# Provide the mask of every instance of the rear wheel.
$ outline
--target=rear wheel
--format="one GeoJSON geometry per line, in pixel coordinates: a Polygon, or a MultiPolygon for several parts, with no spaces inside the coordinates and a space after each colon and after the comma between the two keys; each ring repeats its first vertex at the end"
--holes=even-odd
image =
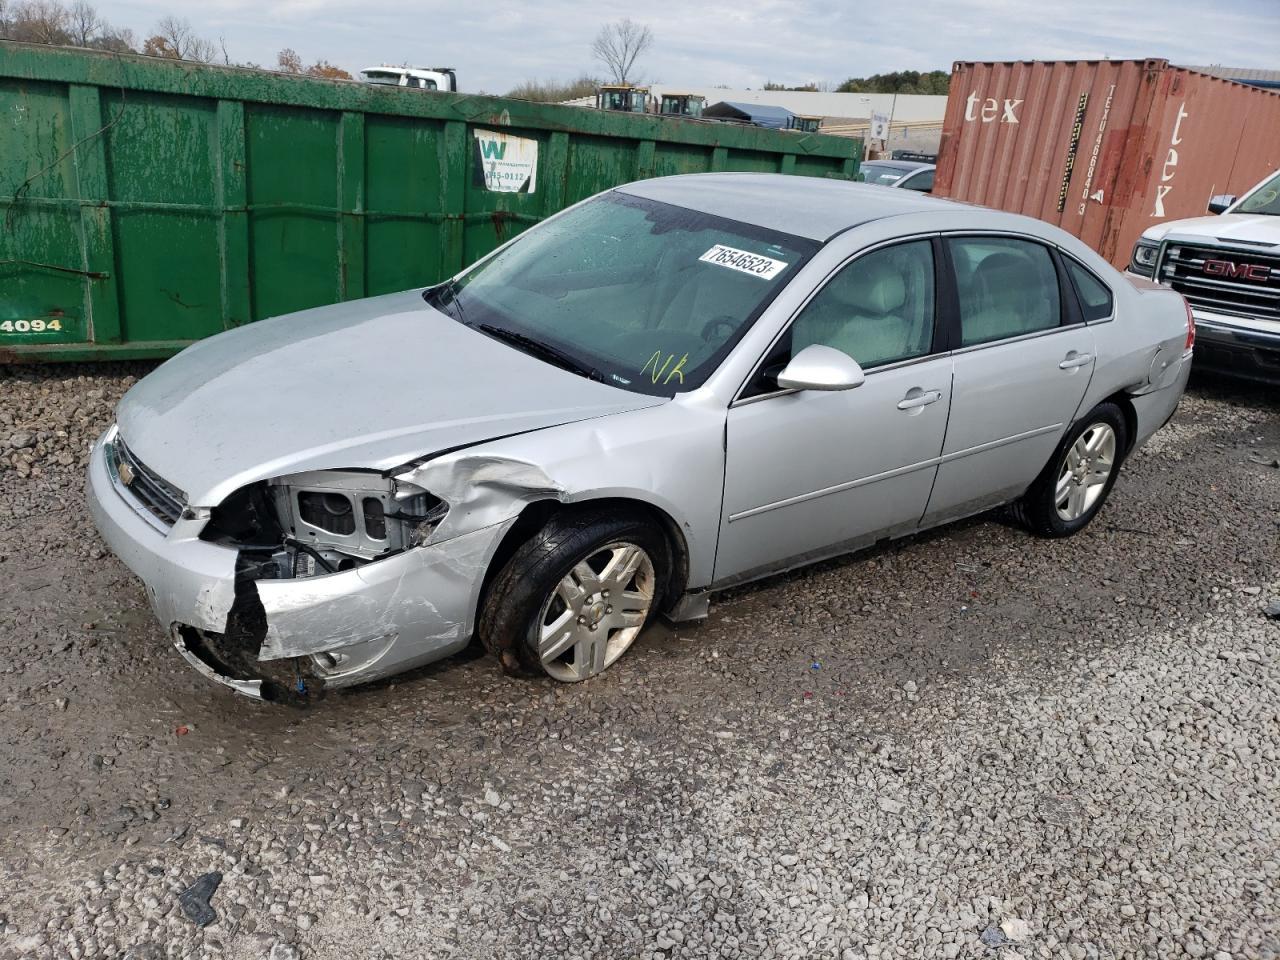
{"type": "Polygon", "coordinates": [[[665,536],[642,518],[593,510],[553,517],[537,535],[519,548],[493,582],[480,616],[479,631],[485,646],[498,657],[508,671],[519,668],[545,674],[563,682],[577,682],[599,674],[619,659],[632,645],[662,601],[672,556],[665,536]]]}
{"type": "Polygon", "coordinates": [[[1127,445],[1126,421],[1118,405],[1108,402],[1097,406],[1073,426],[1041,474],[1014,507],[1015,514],[1035,534],[1050,538],[1070,536],[1084,528],[1101,509],[1115,482],[1127,445]]]}

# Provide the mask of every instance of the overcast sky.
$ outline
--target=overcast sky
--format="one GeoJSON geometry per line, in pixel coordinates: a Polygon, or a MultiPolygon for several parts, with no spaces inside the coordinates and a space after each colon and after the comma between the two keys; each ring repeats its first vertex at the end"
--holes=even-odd
{"type": "Polygon", "coordinates": [[[903,69],[948,69],[954,60],[1165,57],[1175,63],[1280,68],[1280,0],[870,0],[707,0],[694,4],[653,0],[641,5],[576,2],[572,0],[431,2],[416,0],[96,0],[100,12],[115,25],[134,29],[141,39],[163,14],[178,13],[209,39],[224,38],[231,59],[273,65],[281,47],[294,47],[307,63],[323,58],[351,71],[380,62],[457,66],[462,90],[501,93],[525,79],[565,79],[601,69],[591,61],[590,42],[603,21],[628,10],[653,29],[656,43],[640,65],[646,80],[660,83],[757,87],[769,80],[796,84],[903,69]]]}

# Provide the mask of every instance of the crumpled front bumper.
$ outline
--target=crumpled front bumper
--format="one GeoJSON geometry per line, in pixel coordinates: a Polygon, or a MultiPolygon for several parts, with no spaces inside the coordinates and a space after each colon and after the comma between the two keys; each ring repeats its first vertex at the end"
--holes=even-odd
{"type": "MultiPolygon", "coordinates": [[[[266,635],[257,658],[262,661],[311,656],[327,687],[350,686],[385,677],[452,655],[465,647],[471,637],[485,571],[512,519],[340,573],[290,580],[254,580],[266,619],[266,635]]],[[[261,696],[262,685],[250,678],[224,676],[199,658],[182,637],[183,626],[216,633],[225,632],[236,597],[236,549],[199,540],[204,521],[180,519],[164,533],[111,472],[103,448],[114,435],[113,427],[94,445],[88,469],[87,499],[95,524],[110,548],[143,582],[154,613],[184,657],[204,675],[250,696],[261,696]]]]}

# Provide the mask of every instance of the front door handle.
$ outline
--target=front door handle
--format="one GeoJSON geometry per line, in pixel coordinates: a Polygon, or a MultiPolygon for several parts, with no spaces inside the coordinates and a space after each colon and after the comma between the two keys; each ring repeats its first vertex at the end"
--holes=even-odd
{"type": "Polygon", "coordinates": [[[942,393],[938,391],[924,391],[919,388],[912,388],[902,400],[898,402],[897,409],[906,411],[915,410],[937,402],[942,399],[942,393]]]}
{"type": "Polygon", "coordinates": [[[1059,364],[1059,369],[1068,370],[1084,366],[1092,362],[1093,358],[1091,354],[1081,354],[1071,350],[1067,355],[1059,364]]]}

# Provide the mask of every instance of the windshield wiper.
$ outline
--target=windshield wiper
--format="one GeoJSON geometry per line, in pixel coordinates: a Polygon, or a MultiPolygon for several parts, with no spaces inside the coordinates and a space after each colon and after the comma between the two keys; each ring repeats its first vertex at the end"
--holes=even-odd
{"type": "Polygon", "coordinates": [[[582,363],[570,354],[558,348],[525,334],[486,323],[479,323],[476,328],[494,337],[510,344],[527,353],[548,361],[569,371],[592,380],[602,381],[603,378],[599,371],[582,363]]]}

